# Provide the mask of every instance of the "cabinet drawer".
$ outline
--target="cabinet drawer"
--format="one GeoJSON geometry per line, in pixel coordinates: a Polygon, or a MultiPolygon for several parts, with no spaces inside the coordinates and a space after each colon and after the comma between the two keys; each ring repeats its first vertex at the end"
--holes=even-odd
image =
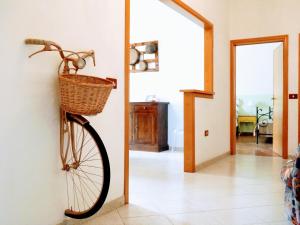
{"type": "Polygon", "coordinates": [[[155,111],[157,110],[157,106],[155,105],[135,105],[134,107],[134,111],[155,111]]]}

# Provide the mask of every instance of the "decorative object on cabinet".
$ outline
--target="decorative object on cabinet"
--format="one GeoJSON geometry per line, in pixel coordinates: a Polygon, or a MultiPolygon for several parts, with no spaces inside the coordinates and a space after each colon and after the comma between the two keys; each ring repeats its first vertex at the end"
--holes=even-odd
{"type": "Polygon", "coordinates": [[[145,101],[148,102],[158,102],[159,100],[156,95],[152,94],[154,95],[147,95],[145,101]]]}
{"type": "Polygon", "coordinates": [[[151,151],[158,152],[170,149],[169,148],[168,141],[168,102],[131,102],[130,105],[130,138],[129,142],[131,150],[151,151]]]}
{"type": "Polygon", "coordinates": [[[158,46],[158,41],[148,41],[150,42],[145,42],[135,43],[131,44],[130,53],[130,72],[134,73],[143,72],[155,72],[159,71],[159,67],[158,46]]]}

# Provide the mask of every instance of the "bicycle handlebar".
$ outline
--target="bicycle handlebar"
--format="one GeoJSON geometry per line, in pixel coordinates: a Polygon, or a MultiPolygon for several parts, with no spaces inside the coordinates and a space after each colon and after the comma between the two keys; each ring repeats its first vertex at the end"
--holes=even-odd
{"type": "Polygon", "coordinates": [[[30,39],[25,39],[25,44],[32,45],[42,45],[45,47],[44,48],[34,53],[29,56],[30,57],[41,52],[48,51],[58,51],[63,61],[60,65],[61,67],[62,63],[65,63],[65,69],[69,69],[68,65],[66,64],[71,61],[76,70],[84,68],[86,63],[84,59],[88,57],[92,57],[94,65],[95,65],[95,54],[93,50],[89,51],[80,52],[76,52],[65,50],[62,49],[59,45],[52,41],[49,41],[41,39],[29,38],[30,39]],[[64,52],[67,52],[72,53],[67,56],[64,55],[64,52]],[[74,58],[70,57],[73,55],[77,56],[74,58]],[[55,47],[57,49],[53,49],[51,46],[55,47]]]}
{"type": "Polygon", "coordinates": [[[50,45],[50,41],[48,41],[41,39],[26,39],[25,42],[25,44],[40,45],[50,45]]]}
{"type": "Polygon", "coordinates": [[[66,58],[65,57],[62,49],[59,45],[54,42],[41,39],[37,39],[31,38],[29,39],[25,39],[25,44],[34,45],[44,45],[44,49],[41,50],[36,52],[29,56],[30,57],[38,53],[45,51],[53,51],[53,48],[52,50],[51,46],[56,47],[62,59],[66,58]]]}

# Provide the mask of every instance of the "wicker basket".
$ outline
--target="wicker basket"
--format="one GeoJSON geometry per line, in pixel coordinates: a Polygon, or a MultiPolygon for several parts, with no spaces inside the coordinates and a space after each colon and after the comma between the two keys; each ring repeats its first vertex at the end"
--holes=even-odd
{"type": "Polygon", "coordinates": [[[102,112],[108,98],[113,87],[113,83],[110,81],[96,77],[81,75],[67,74],[59,75],[60,97],[61,108],[66,111],[74,114],[87,115],[94,115],[102,112]]]}

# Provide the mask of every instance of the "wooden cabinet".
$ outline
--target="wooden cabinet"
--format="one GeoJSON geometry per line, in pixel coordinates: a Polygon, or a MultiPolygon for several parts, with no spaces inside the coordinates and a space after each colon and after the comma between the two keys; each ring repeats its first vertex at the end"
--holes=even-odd
{"type": "Polygon", "coordinates": [[[129,142],[131,151],[132,150],[157,151],[163,151],[169,149],[168,142],[168,103],[164,102],[131,102],[130,105],[130,138],[129,142]]]}

